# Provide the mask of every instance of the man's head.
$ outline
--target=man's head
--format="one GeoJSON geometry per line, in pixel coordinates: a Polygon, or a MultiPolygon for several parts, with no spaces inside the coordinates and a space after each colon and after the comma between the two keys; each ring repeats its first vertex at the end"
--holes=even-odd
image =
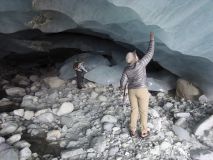
{"type": "Polygon", "coordinates": [[[126,56],[126,61],[128,64],[132,64],[138,61],[138,57],[136,51],[132,51],[134,52],[128,52],[126,56]]]}
{"type": "Polygon", "coordinates": [[[85,63],[83,62],[76,62],[75,64],[74,62],[73,69],[79,71],[83,71],[87,73],[88,71],[86,69],[83,64],[85,63]]]}

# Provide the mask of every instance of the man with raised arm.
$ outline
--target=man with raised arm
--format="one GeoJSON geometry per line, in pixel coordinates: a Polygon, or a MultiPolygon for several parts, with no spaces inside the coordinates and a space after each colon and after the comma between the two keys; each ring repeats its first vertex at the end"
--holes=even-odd
{"type": "Polygon", "coordinates": [[[149,130],[147,126],[148,112],[149,100],[150,94],[146,85],[146,81],[147,77],[146,72],[146,67],[149,62],[150,62],[153,56],[154,52],[154,34],[152,31],[150,34],[150,40],[148,49],[146,53],[143,58],[139,60],[136,51],[127,53],[126,57],[126,61],[129,65],[124,69],[120,82],[120,89],[124,90],[126,85],[128,86],[128,90],[129,98],[131,106],[130,130],[131,137],[132,136],[136,136],[137,123],[139,112],[140,114],[140,118],[141,132],[140,134],[141,138],[146,138],[149,134],[149,130]]]}

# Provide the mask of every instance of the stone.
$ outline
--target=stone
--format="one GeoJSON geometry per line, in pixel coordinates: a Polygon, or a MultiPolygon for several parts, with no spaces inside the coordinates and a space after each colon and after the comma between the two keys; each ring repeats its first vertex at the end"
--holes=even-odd
{"type": "Polygon", "coordinates": [[[71,113],[74,109],[74,107],[72,103],[68,102],[64,102],[60,107],[58,111],[57,110],[57,115],[60,116],[61,116],[71,113]]]}
{"type": "Polygon", "coordinates": [[[15,123],[8,123],[4,124],[4,127],[0,130],[0,134],[3,135],[11,134],[12,133],[16,131],[18,127],[19,126],[15,123]]]}
{"type": "Polygon", "coordinates": [[[13,102],[6,98],[2,98],[0,101],[0,107],[3,107],[13,105],[13,102]]]}
{"type": "Polygon", "coordinates": [[[182,79],[178,79],[177,81],[176,92],[176,96],[182,98],[183,98],[187,100],[192,100],[198,98],[200,95],[200,90],[190,82],[186,80],[182,79]]]}
{"type": "Polygon", "coordinates": [[[5,90],[7,94],[7,95],[12,96],[25,96],[26,94],[25,89],[18,87],[11,87],[13,88],[9,88],[5,90]]]}
{"type": "Polygon", "coordinates": [[[22,140],[17,142],[13,145],[17,148],[22,149],[26,147],[28,147],[28,149],[31,145],[31,144],[24,140],[22,140]]]}
{"type": "Polygon", "coordinates": [[[108,101],[107,100],[107,97],[106,97],[102,95],[101,95],[98,97],[99,101],[104,102],[108,101]]]}
{"type": "Polygon", "coordinates": [[[105,151],[106,147],[106,141],[104,137],[102,136],[98,136],[100,137],[94,137],[91,142],[90,146],[93,148],[94,148],[95,151],[100,154],[105,151]]]}
{"type": "Polygon", "coordinates": [[[51,141],[58,140],[61,136],[61,132],[58,130],[51,130],[53,131],[49,131],[47,134],[47,135],[46,139],[49,141],[51,141]]]}
{"type": "Polygon", "coordinates": [[[21,107],[26,108],[33,109],[37,109],[38,105],[38,97],[29,95],[25,95],[27,96],[24,96],[21,104],[21,107]]]}
{"type": "Polygon", "coordinates": [[[213,151],[206,149],[207,150],[203,149],[194,149],[196,150],[191,150],[190,153],[191,158],[194,160],[213,160],[213,151]]]}
{"type": "Polygon", "coordinates": [[[168,110],[172,108],[173,106],[173,104],[169,102],[168,102],[162,107],[166,110],[168,110]]]}
{"type": "Polygon", "coordinates": [[[165,141],[163,141],[160,146],[161,150],[166,150],[170,148],[171,146],[171,144],[165,141]]]}
{"type": "Polygon", "coordinates": [[[119,151],[119,147],[112,147],[114,148],[110,148],[109,153],[110,157],[111,156],[117,155],[115,154],[119,151]]]}
{"type": "Polygon", "coordinates": [[[22,117],[24,116],[24,109],[18,109],[13,111],[14,115],[22,117]]]}
{"type": "Polygon", "coordinates": [[[200,100],[198,101],[202,104],[204,104],[208,102],[208,98],[204,95],[201,95],[198,100],[200,100]]]}
{"type": "Polygon", "coordinates": [[[186,112],[178,112],[180,113],[176,113],[173,115],[177,118],[189,118],[191,116],[190,113],[186,112]]]}
{"type": "Polygon", "coordinates": [[[210,130],[213,126],[213,115],[211,115],[211,116],[202,122],[196,127],[195,134],[197,136],[203,136],[205,131],[210,130]]]}
{"type": "Polygon", "coordinates": [[[80,149],[70,150],[66,150],[61,152],[61,158],[64,159],[80,159],[85,158],[86,154],[86,150],[85,152],[83,148],[78,148],[80,149]]]}
{"type": "Polygon", "coordinates": [[[31,120],[34,116],[34,112],[32,111],[25,111],[24,115],[24,119],[29,120],[31,120]]]}
{"type": "Polygon", "coordinates": [[[36,120],[40,122],[48,123],[52,123],[55,119],[54,115],[52,113],[48,112],[46,113],[44,113],[36,117],[36,120]]]}
{"type": "Polygon", "coordinates": [[[185,140],[190,141],[191,139],[189,132],[185,129],[183,129],[183,128],[179,126],[173,125],[173,129],[174,133],[178,136],[180,140],[185,140]]]}
{"type": "Polygon", "coordinates": [[[91,97],[89,98],[94,99],[98,97],[98,93],[97,93],[94,91],[91,92],[91,97]]]}
{"type": "Polygon", "coordinates": [[[17,142],[21,139],[21,135],[20,134],[17,134],[13,135],[7,139],[7,143],[11,144],[11,145],[17,142]]]}
{"type": "Polygon", "coordinates": [[[101,120],[101,123],[117,123],[117,118],[111,115],[104,115],[101,120]]]}
{"type": "Polygon", "coordinates": [[[159,114],[155,109],[151,108],[149,109],[149,113],[152,117],[157,118],[161,117],[160,116],[159,114]]]}
{"type": "Polygon", "coordinates": [[[0,138],[0,144],[4,143],[5,142],[5,138],[1,137],[0,138]]]}
{"type": "Polygon", "coordinates": [[[64,85],[65,83],[65,81],[57,77],[48,77],[44,79],[44,82],[51,88],[58,88],[64,85]]]}
{"type": "Polygon", "coordinates": [[[179,118],[175,123],[176,126],[180,126],[181,127],[186,125],[186,118],[179,118]]]}
{"type": "Polygon", "coordinates": [[[88,159],[92,159],[96,157],[96,153],[88,153],[87,156],[88,159]]]}
{"type": "Polygon", "coordinates": [[[112,129],[114,125],[113,123],[104,123],[103,128],[105,131],[110,131],[108,132],[112,131],[112,129]]]}
{"type": "Polygon", "coordinates": [[[20,152],[20,160],[26,160],[30,158],[32,154],[31,150],[27,147],[23,148],[20,152]]]}
{"type": "Polygon", "coordinates": [[[158,98],[161,98],[165,96],[165,93],[161,92],[160,91],[157,95],[158,98]]]}
{"type": "Polygon", "coordinates": [[[13,148],[12,148],[8,145],[4,143],[0,144],[0,160],[19,160],[19,158],[18,151],[13,148]]]}
{"type": "Polygon", "coordinates": [[[35,112],[35,117],[39,116],[40,115],[49,111],[48,109],[41,109],[43,110],[39,110],[35,112]]]}
{"type": "Polygon", "coordinates": [[[33,82],[35,82],[39,80],[39,77],[36,75],[32,75],[28,78],[33,82]]]}

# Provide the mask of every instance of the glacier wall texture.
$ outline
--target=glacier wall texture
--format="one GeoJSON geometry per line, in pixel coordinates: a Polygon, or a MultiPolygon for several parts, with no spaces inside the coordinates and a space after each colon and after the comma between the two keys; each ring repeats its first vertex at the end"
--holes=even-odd
{"type": "Polygon", "coordinates": [[[121,51],[115,47],[107,48],[107,42],[104,46],[98,44],[98,42],[91,44],[91,41],[78,37],[71,40],[64,38],[46,39],[34,40],[36,35],[27,35],[29,38],[20,38],[16,33],[22,34],[22,31],[37,29],[44,33],[56,33],[64,31],[75,33],[76,32],[93,36],[97,36],[103,38],[111,39],[116,42],[126,44],[133,46],[138,50],[142,52],[147,48],[150,30],[156,33],[156,49],[154,59],[163,67],[171,72],[192,82],[201,88],[208,97],[213,101],[213,53],[213,12],[212,8],[213,4],[213,0],[202,0],[198,1],[190,0],[132,0],[63,0],[15,0],[11,1],[5,0],[0,0],[0,33],[1,45],[0,43],[1,56],[10,52],[14,52],[27,53],[33,51],[47,51],[50,49],[60,47],[78,47],[83,50],[103,51],[108,52],[111,48],[115,58],[119,56],[121,51]]]}

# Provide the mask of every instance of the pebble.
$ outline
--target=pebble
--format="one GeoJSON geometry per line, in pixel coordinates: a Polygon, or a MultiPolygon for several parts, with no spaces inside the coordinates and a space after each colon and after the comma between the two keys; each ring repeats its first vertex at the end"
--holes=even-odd
{"type": "Polygon", "coordinates": [[[102,123],[107,123],[105,122],[110,123],[117,123],[117,118],[111,115],[106,115],[102,117],[101,122],[102,123]]]}
{"type": "Polygon", "coordinates": [[[32,111],[25,111],[24,115],[24,119],[29,120],[31,120],[34,116],[34,112],[32,111]]]}
{"type": "Polygon", "coordinates": [[[31,149],[30,151],[29,147],[27,147],[23,148],[20,152],[20,160],[26,160],[30,158],[32,154],[31,149]]]}
{"type": "Polygon", "coordinates": [[[21,135],[20,134],[17,134],[13,135],[7,139],[7,143],[11,144],[11,145],[17,142],[21,139],[21,135]]]}
{"type": "Polygon", "coordinates": [[[61,116],[71,113],[74,109],[74,105],[72,103],[68,102],[64,102],[60,107],[57,112],[58,117],[59,116],[61,116]]]}
{"type": "Polygon", "coordinates": [[[24,109],[18,109],[13,111],[14,115],[22,117],[24,116],[24,109]]]}

